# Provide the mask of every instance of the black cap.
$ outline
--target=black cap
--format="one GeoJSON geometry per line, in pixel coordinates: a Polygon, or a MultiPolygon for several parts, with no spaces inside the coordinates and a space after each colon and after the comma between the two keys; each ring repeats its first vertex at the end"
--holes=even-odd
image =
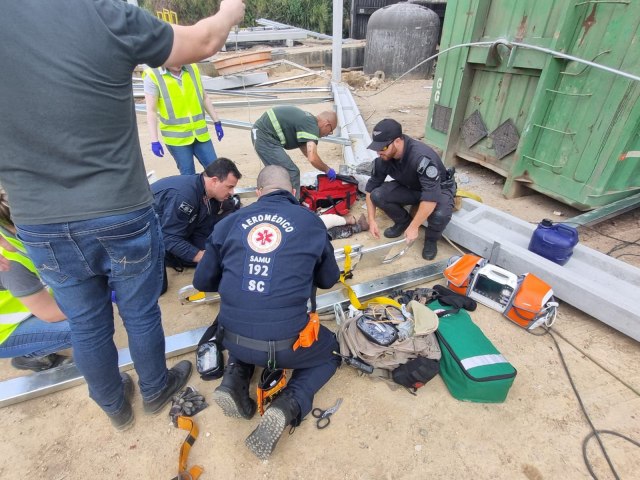
{"type": "Polygon", "coordinates": [[[375,126],[372,132],[372,143],[367,148],[375,151],[379,151],[391,143],[397,138],[402,137],[402,127],[398,122],[392,119],[384,119],[375,126]]]}

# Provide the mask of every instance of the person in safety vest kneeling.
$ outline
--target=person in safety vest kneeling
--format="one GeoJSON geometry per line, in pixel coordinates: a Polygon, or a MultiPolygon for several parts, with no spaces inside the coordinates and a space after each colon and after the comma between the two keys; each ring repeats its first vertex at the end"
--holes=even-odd
{"type": "Polygon", "coordinates": [[[10,260],[10,267],[5,271],[0,271],[0,358],[12,358],[11,363],[14,368],[25,370],[40,371],[49,369],[68,362],[70,358],[56,354],[57,352],[71,347],[71,335],[69,323],[52,296],[41,281],[35,266],[25,252],[24,245],[15,237],[16,229],[10,216],[10,211],[5,191],[0,186],[0,257],[10,260]]]}
{"type": "Polygon", "coordinates": [[[334,374],[342,359],[332,354],[338,347],[334,334],[318,322],[316,313],[307,314],[307,303],[315,294],[315,287],[328,289],[338,281],[340,273],[324,223],[313,213],[297,203],[287,170],[274,164],[264,168],[257,178],[257,202],[220,221],[207,241],[204,255],[196,268],[193,284],[200,291],[219,292],[221,297],[217,335],[230,354],[221,384],[214,392],[214,398],[226,416],[251,419],[256,412],[256,403],[249,395],[249,385],[255,365],[266,369],[262,384],[283,383],[277,373],[278,369],[294,369],[287,385],[273,398],[256,428],[245,441],[249,449],[261,459],[268,458],[287,425],[298,425],[311,410],[314,395],[334,374]]]}

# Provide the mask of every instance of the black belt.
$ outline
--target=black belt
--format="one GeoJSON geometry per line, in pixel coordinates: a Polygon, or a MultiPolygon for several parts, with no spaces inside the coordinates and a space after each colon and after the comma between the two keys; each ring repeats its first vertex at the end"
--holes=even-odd
{"type": "Polygon", "coordinates": [[[286,339],[274,341],[257,340],[239,335],[224,329],[223,339],[231,344],[233,344],[259,351],[268,352],[280,351],[284,350],[291,349],[298,337],[294,337],[286,339]]]}

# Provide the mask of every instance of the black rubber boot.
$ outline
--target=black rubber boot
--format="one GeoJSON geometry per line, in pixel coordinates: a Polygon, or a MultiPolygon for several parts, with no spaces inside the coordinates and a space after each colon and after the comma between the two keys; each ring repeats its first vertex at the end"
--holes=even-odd
{"type": "Polygon", "coordinates": [[[183,360],[178,363],[168,371],[167,378],[167,385],[156,398],[150,401],[144,401],[143,405],[145,413],[150,414],[156,414],[160,412],[167,403],[171,400],[173,395],[180,391],[186,384],[192,372],[192,366],[191,362],[187,360],[183,360]]]}
{"type": "Polygon", "coordinates": [[[134,423],[134,416],[131,404],[134,392],[134,383],[130,376],[126,373],[121,373],[124,389],[124,402],[120,410],[116,413],[108,415],[113,426],[119,431],[125,431],[132,427],[134,423]]]}
{"type": "Polygon", "coordinates": [[[259,459],[264,460],[270,456],[286,427],[290,425],[299,425],[300,408],[297,402],[285,389],[273,401],[262,417],[258,426],[245,440],[246,445],[259,459]]]}
{"type": "Polygon", "coordinates": [[[255,366],[237,362],[232,362],[226,366],[221,384],[214,391],[213,396],[215,401],[221,408],[224,414],[229,417],[251,419],[254,415],[256,411],[256,403],[249,395],[249,386],[251,378],[254,372],[255,366]]]}
{"type": "Polygon", "coordinates": [[[427,260],[431,260],[435,258],[437,254],[437,240],[433,239],[425,239],[424,246],[423,245],[422,255],[423,259],[427,260]]]}

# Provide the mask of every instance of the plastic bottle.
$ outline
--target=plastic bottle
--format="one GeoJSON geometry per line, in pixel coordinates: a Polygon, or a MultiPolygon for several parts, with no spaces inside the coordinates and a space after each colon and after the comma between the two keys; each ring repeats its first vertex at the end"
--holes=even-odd
{"type": "Polygon", "coordinates": [[[550,219],[543,219],[538,225],[531,238],[528,249],[533,252],[543,257],[560,265],[565,265],[569,260],[573,253],[573,249],[578,242],[578,233],[576,229],[568,225],[560,223],[554,224],[550,219]]]}

